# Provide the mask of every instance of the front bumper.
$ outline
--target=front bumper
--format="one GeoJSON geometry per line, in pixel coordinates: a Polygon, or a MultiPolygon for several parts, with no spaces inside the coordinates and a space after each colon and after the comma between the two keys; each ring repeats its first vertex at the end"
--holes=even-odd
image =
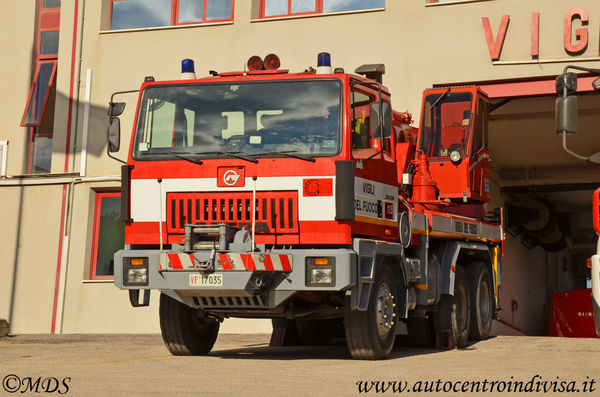
{"type": "MultiPolygon", "coordinates": [[[[339,249],[306,249],[272,250],[263,254],[286,255],[290,259],[289,268],[285,263],[279,267],[277,262],[272,266],[255,266],[248,270],[233,263],[229,266],[223,266],[219,259],[219,254],[214,256],[212,269],[216,270],[204,272],[190,260],[187,267],[176,263],[174,267],[170,257],[187,255],[170,251],[146,250],[121,250],[114,255],[115,271],[114,283],[118,288],[126,290],[159,290],[190,306],[209,308],[222,308],[231,307],[253,309],[272,309],[296,293],[302,291],[340,291],[348,289],[356,284],[357,276],[357,257],[354,250],[341,248],[339,249]],[[324,257],[334,258],[335,268],[335,276],[332,284],[311,286],[307,283],[307,258],[324,257]],[[147,258],[147,285],[127,285],[126,274],[132,258],[147,258]],[[210,276],[217,283],[201,285],[198,281],[201,276],[210,276]],[[264,282],[261,286],[259,280],[264,282]]],[[[230,258],[249,255],[245,252],[226,252],[230,258]]],[[[199,257],[207,257],[207,252],[198,251],[194,254],[199,257]]]]}

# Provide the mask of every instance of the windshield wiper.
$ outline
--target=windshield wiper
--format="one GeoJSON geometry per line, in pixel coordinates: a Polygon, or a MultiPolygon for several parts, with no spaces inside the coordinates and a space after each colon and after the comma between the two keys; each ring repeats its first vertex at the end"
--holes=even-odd
{"type": "Polygon", "coordinates": [[[272,152],[267,152],[263,153],[253,154],[253,156],[278,155],[277,154],[283,155],[287,157],[295,158],[311,162],[315,162],[316,161],[314,157],[307,155],[299,154],[295,154],[298,152],[294,151],[274,151],[272,152]]]}
{"type": "Polygon", "coordinates": [[[447,97],[450,92],[450,88],[447,88],[445,92],[441,94],[439,98],[437,98],[433,104],[432,104],[430,108],[432,109],[436,107],[434,106],[438,106],[436,105],[445,98],[447,97]]]}
{"type": "Polygon", "coordinates": [[[142,155],[153,155],[174,157],[178,158],[194,163],[199,164],[203,164],[202,160],[195,158],[189,157],[187,156],[210,155],[224,155],[240,159],[254,163],[258,163],[258,160],[256,158],[245,155],[240,154],[240,152],[213,151],[209,152],[191,152],[185,151],[177,152],[169,151],[171,152],[156,153],[142,152],[142,155]]]}
{"type": "Polygon", "coordinates": [[[240,154],[240,152],[238,151],[228,152],[230,151],[215,151],[211,152],[197,152],[192,154],[201,155],[225,155],[243,160],[254,163],[258,163],[258,159],[251,157],[247,155],[240,154]]]}
{"type": "Polygon", "coordinates": [[[156,156],[154,155],[162,156],[175,157],[181,159],[200,165],[204,164],[201,160],[188,157],[183,155],[184,154],[192,154],[194,153],[184,152],[173,152],[155,153],[141,152],[142,156],[150,156],[148,155],[156,156]]]}
{"type": "Polygon", "coordinates": [[[186,152],[171,152],[169,153],[176,157],[181,159],[186,160],[193,163],[201,165],[203,164],[203,161],[199,159],[192,158],[182,155],[183,154],[189,154],[186,152]]]}

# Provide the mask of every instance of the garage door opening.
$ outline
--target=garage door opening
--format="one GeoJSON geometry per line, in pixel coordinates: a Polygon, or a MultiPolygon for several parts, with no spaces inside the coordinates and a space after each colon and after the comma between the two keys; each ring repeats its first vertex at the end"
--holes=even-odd
{"type": "MultiPolygon", "coordinates": [[[[519,329],[528,335],[548,335],[553,292],[587,288],[589,281],[589,271],[585,263],[595,251],[597,238],[592,228],[591,205],[593,191],[600,185],[599,167],[570,155],[562,149],[562,136],[555,133],[555,106],[554,77],[543,80],[476,84],[490,95],[493,106],[489,119],[489,144],[492,178],[492,201],[488,208],[504,207],[507,238],[504,245],[504,254],[501,278],[501,304],[500,321],[519,329]]],[[[600,96],[592,92],[589,78],[579,84],[578,134],[567,137],[569,149],[586,156],[600,151],[600,96]]]]}

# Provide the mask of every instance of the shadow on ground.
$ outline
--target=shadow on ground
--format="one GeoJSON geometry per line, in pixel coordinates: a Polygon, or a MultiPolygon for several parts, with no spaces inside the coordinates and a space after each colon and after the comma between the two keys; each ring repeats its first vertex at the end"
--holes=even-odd
{"type": "MultiPolygon", "coordinates": [[[[210,353],[210,356],[226,359],[251,359],[274,360],[289,360],[352,359],[343,338],[338,338],[333,341],[331,345],[327,346],[296,346],[272,347],[267,343],[257,343],[244,345],[243,347],[231,349],[219,349],[218,346],[210,353]]],[[[396,340],[394,347],[388,359],[399,359],[414,356],[421,356],[433,354],[439,354],[445,351],[432,348],[421,348],[409,347],[406,338],[399,336],[396,340]]],[[[476,350],[477,341],[472,341],[464,350],[476,350]]]]}

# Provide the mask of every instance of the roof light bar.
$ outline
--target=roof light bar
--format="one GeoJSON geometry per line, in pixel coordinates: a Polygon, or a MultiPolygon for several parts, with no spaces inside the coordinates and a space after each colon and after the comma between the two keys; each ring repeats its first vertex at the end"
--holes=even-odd
{"type": "Polygon", "coordinates": [[[196,79],[194,64],[194,61],[190,59],[184,59],[181,63],[181,78],[182,80],[191,79],[196,79]]]}
{"type": "Polygon", "coordinates": [[[280,66],[280,61],[279,57],[275,54],[269,54],[265,57],[264,62],[264,67],[268,70],[277,70],[280,66]]]}
{"type": "Polygon", "coordinates": [[[262,61],[261,57],[255,55],[249,58],[247,64],[248,69],[252,71],[261,70],[263,70],[264,66],[263,59],[262,61]]]}

